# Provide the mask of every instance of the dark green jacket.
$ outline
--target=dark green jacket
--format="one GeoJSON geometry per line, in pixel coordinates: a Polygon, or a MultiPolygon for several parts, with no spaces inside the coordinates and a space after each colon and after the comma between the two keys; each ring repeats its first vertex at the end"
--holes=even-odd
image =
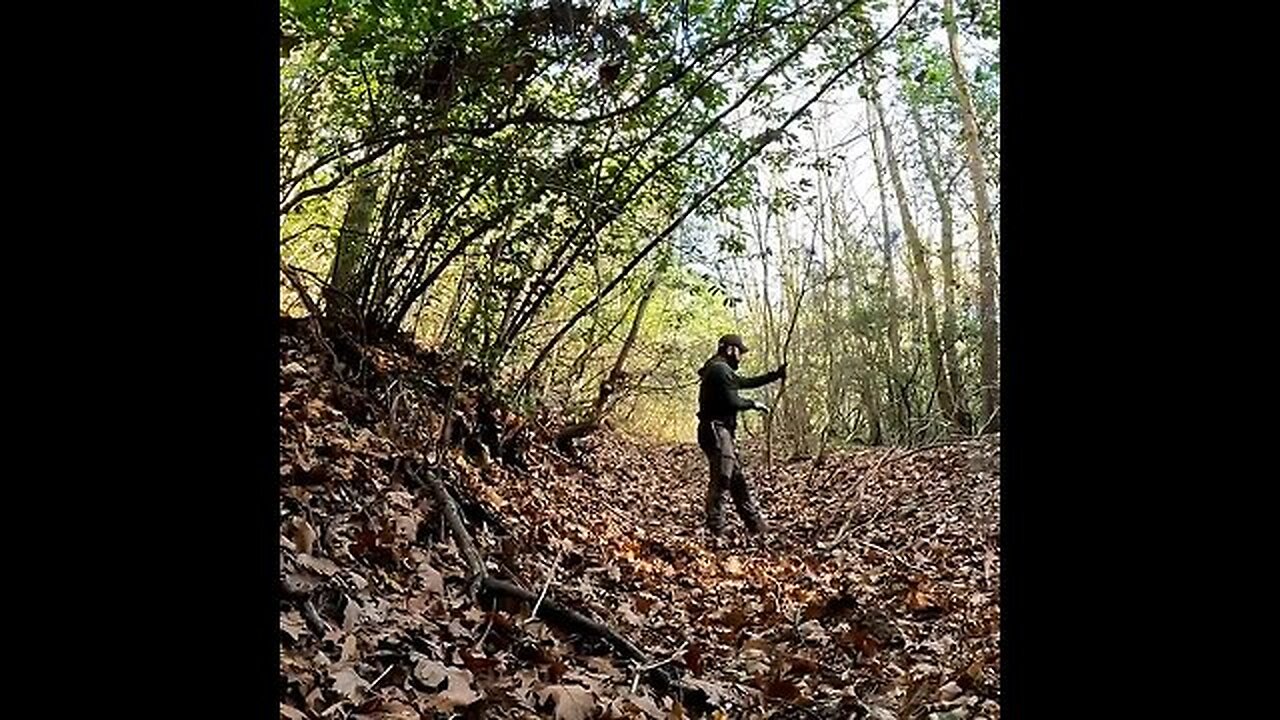
{"type": "Polygon", "coordinates": [[[701,377],[698,417],[704,424],[713,421],[719,421],[731,430],[736,430],[736,418],[738,411],[752,408],[752,402],[740,396],[738,390],[760,387],[781,378],[777,370],[758,376],[743,377],[738,375],[729,365],[724,357],[718,354],[708,359],[698,372],[701,377]]]}

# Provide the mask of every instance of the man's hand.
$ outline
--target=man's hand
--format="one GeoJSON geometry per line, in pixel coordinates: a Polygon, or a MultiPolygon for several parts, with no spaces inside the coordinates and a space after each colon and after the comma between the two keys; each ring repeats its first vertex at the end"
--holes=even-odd
{"type": "Polygon", "coordinates": [[[753,408],[767,415],[770,411],[770,408],[766,405],[758,401],[752,400],[753,408]]]}

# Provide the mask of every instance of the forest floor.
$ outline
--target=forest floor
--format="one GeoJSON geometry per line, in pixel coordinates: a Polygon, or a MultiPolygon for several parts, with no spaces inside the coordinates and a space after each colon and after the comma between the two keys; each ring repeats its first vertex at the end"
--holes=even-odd
{"type": "Polygon", "coordinates": [[[518,423],[489,403],[478,383],[431,352],[322,344],[305,321],[281,320],[281,718],[553,717],[564,720],[598,717],[755,717],[999,719],[999,446],[997,437],[918,449],[873,448],[767,463],[749,442],[745,465],[773,532],[765,545],[746,537],[735,517],[724,547],[710,548],[700,522],[707,467],[696,444],[649,445],[603,430],[570,454],[553,450],[551,429],[518,423]],[[490,572],[545,597],[545,607],[570,607],[625,636],[673,681],[665,688],[601,637],[536,616],[529,604],[469,593],[467,567],[431,493],[413,480],[434,452],[445,407],[455,418],[449,445],[436,463],[490,572]]]}

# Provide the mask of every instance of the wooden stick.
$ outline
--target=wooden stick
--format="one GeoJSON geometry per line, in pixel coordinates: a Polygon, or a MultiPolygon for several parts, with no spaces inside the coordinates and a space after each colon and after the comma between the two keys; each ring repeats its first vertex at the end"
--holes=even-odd
{"type": "MultiPolygon", "coordinates": [[[[810,272],[812,268],[815,250],[811,245],[807,258],[805,271],[794,306],[792,310],[791,318],[781,353],[781,365],[787,364],[789,347],[798,318],[801,304],[807,289],[810,272]]],[[[774,413],[779,410],[786,390],[786,379],[783,378],[777,395],[774,401],[774,406],[766,420],[767,477],[771,482],[774,477],[772,442],[774,413]]]]}
{"type": "Polygon", "coordinates": [[[556,557],[548,571],[547,576],[540,593],[532,609],[530,617],[526,623],[535,620],[540,607],[543,602],[551,584],[556,570],[563,554],[563,549],[557,551],[556,557]]]}
{"type": "Polygon", "coordinates": [[[407,467],[408,474],[420,484],[425,485],[431,490],[452,533],[459,550],[469,569],[468,586],[470,596],[474,599],[482,582],[487,574],[483,560],[463,522],[459,509],[445,487],[438,473],[432,468],[423,473],[426,481],[414,471],[412,467],[407,467]]]}
{"type": "Polygon", "coordinates": [[[674,661],[680,657],[688,647],[688,642],[686,641],[668,658],[644,665],[635,662],[636,672],[632,682],[631,691],[634,695],[637,691],[639,681],[644,674],[650,671],[654,670],[674,661]]]}
{"type": "Polygon", "coordinates": [[[394,663],[388,665],[386,669],[370,684],[369,689],[371,690],[395,667],[394,663]]]}
{"type": "Polygon", "coordinates": [[[475,645],[476,650],[483,652],[483,644],[492,627],[494,614],[496,611],[496,598],[491,605],[491,609],[486,624],[485,628],[475,645]]]}

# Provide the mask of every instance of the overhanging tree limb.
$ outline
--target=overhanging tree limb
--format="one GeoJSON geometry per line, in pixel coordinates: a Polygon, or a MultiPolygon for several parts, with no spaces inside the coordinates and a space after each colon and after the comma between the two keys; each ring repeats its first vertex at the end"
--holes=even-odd
{"type": "MultiPolygon", "coordinates": [[[[698,132],[675,151],[651,168],[635,182],[621,199],[611,203],[612,207],[622,208],[629,204],[657,175],[680,159],[754,94],[770,76],[797,57],[810,42],[846,13],[858,5],[862,0],[854,0],[841,8],[816,26],[804,40],[764,72],[738,99],[701,126],[698,132]]],[[[541,291],[523,301],[509,332],[503,339],[508,344],[534,317],[555,287],[572,268],[574,263],[590,241],[618,218],[620,212],[599,220],[579,245],[579,249],[564,262],[549,282],[543,283],[541,291]]],[[[626,172],[651,140],[659,135],[664,128],[680,116],[699,92],[714,76],[747,49],[745,40],[734,52],[704,76],[673,112],[652,128],[623,166],[615,174],[615,178],[605,191],[604,197],[618,188],[626,176],[626,172]]],[[[567,247],[585,230],[590,216],[586,215],[578,222],[563,245],[567,247]]]]}
{"type": "MultiPolygon", "coordinates": [[[[419,130],[398,130],[370,136],[317,158],[310,166],[281,182],[280,214],[286,214],[306,199],[326,194],[342,183],[355,169],[374,161],[394,148],[409,142],[448,136],[486,138],[512,126],[529,125],[544,127],[585,127],[637,112],[647,106],[665,90],[674,87],[697,67],[697,63],[726,49],[742,47],[758,36],[780,25],[803,11],[811,3],[803,3],[783,14],[771,17],[762,23],[739,23],[733,30],[742,30],[706,47],[689,63],[680,63],[631,102],[600,114],[556,116],[532,105],[519,112],[476,126],[447,125],[419,130]],[[362,151],[368,152],[336,172],[336,176],[327,183],[294,193],[301,183],[328,165],[362,151]]],[[[651,70],[673,59],[674,55],[667,55],[655,62],[651,70]]]]}
{"type": "Polygon", "coordinates": [[[534,374],[560,340],[584,317],[589,313],[623,281],[644,259],[654,249],[680,226],[684,220],[715,194],[735,175],[762,152],[764,148],[781,137],[784,130],[801,116],[842,78],[878,48],[887,38],[891,36],[921,0],[914,0],[885,33],[834,74],[804,103],[790,114],[778,127],[763,134],[752,149],[718,180],[695,198],[693,202],[657,235],[591,300],[582,306],[556,333],[541,349],[518,383],[517,394],[523,393],[534,374]]]}

